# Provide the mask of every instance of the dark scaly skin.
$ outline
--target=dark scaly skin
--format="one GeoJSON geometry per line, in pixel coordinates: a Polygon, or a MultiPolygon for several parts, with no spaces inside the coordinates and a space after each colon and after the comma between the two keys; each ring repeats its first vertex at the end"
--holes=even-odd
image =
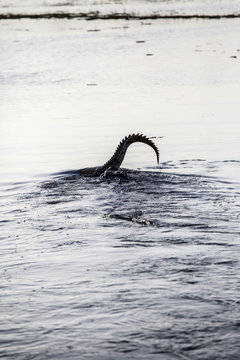
{"type": "Polygon", "coordinates": [[[159,151],[155,144],[154,144],[152,140],[141,134],[133,134],[125,137],[119,144],[115,152],[111,158],[102,166],[86,168],[78,170],[77,172],[81,175],[92,177],[99,176],[106,174],[109,170],[113,172],[113,173],[118,171],[124,159],[127,150],[130,145],[136,142],[141,142],[146,144],[153,148],[156,154],[157,160],[158,165],[159,163],[159,151]]]}

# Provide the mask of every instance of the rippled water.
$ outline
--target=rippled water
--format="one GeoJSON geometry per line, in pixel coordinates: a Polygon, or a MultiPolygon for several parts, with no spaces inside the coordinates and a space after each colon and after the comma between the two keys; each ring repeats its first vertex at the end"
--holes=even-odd
{"type": "Polygon", "coordinates": [[[1,355],[11,358],[26,359],[62,358],[77,359],[81,358],[106,359],[136,358],[177,359],[185,358],[198,359],[237,359],[239,354],[239,252],[239,194],[230,182],[221,182],[214,178],[153,172],[131,172],[121,184],[113,180],[83,178],[71,175],[64,175],[34,184],[17,184],[9,190],[8,205],[3,206],[4,219],[1,223],[3,232],[1,237],[2,291],[1,355]]]}
{"type": "Polygon", "coordinates": [[[238,20],[206,21],[159,21],[151,23],[127,22],[42,21],[24,21],[1,21],[1,82],[0,157],[1,161],[0,206],[1,292],[0,357],[4,359],[164,359],[238,359],[240,338],[239,211],[240,204],[239,161],[239,29],[238,20]],[[86,178],[79,176],[73,171],[82,167],[101,164],[110,157],[120,138],[132,132],[140,132],[153,137],[160,150],[161,166],[157,168],[153,151],[143,144],[131,146],[124,165],[129,171],[126,179],[86,178]]]}

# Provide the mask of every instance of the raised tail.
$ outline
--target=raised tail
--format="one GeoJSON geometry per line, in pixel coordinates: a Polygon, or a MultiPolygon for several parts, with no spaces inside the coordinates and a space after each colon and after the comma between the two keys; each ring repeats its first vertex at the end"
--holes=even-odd
{"type": "Polygon", "coordinates": [[[107,169],[111,168],[112,169],[119,169],[124,159],[127,150],[130,145],[136,142],[141,142],[146,144],[153,148],[156,154],[157,160],[158,165],[159,163],[159,151],[157,147],[153,142],[152,140],[141,134],[133,134],[125,137],[119,144],[115,152],[111,158],[102,166],[97,169],[92,176],[98,176],[104,173],[107,169]]]}

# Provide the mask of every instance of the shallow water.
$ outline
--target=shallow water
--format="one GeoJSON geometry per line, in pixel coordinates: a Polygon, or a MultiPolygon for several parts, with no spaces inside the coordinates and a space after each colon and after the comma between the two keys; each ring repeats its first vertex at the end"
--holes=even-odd
{"type": "Polygon", "coordinates": [[[1,286],[0,357],[7,359],[238,359],[240,338],[239,265],[239,112],[239,24],[238,20],[204,21],[158,21],[149,23],[118,21],[87,22],[74,20],[42,21],[1,21],[1,110],[0,131],[1,183],[0,191],[1,203],[1,286]],[[148,136],[165,137],[153,139],[160,149],[161,167],[156,166],[154,152],[144,144],[131,145],[123,166],[131,170],[126,179],[85,178],[77,176],[72,170],[104,163],[111,155],[121,137],[133,132],[142,132],[148,136]]]}

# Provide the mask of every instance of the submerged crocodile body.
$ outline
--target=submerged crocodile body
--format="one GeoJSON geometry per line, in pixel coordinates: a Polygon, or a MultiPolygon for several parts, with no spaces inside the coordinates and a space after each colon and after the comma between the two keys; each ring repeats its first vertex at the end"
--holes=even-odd
{"type": "Polygon", "coordinates": [[[156,154],[157,160],[158,165],[159,163],[159,151],[157,147],[152,140],[141,134],[133,134],[125,137],[119,144],[115,152],[111,158],[102,166],[93,167],[85,168],[78,170],[77,173],[84,176],[92,177],[103,176],[120,175],[124,175],[124,171],[120,169],[120,167],[124,159],[127,150],[129,146],[133,143],[137,142],[141,142],[146,144],[153,148],[156,154]]]}

